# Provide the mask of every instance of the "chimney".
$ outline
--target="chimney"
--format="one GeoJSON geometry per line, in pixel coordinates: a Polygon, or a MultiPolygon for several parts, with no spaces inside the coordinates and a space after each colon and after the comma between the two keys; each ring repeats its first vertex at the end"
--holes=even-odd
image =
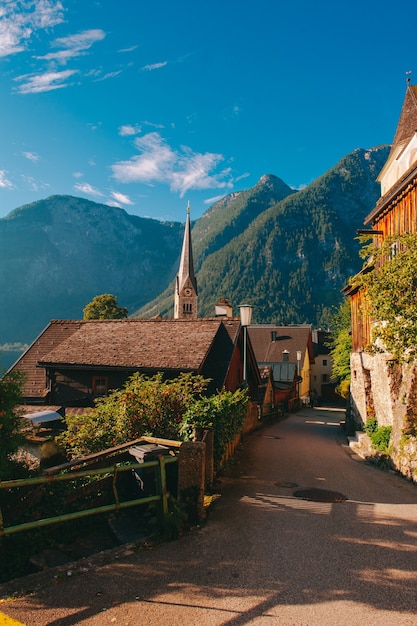
{"type": "Polygon", "coordinates": [[[232,316],[232,307],[229,301],[225,298],[219,298],[218,302],[215,306],[215,317],[224,317],[231,318],[232,316]]]}
{"type": "Polygon", "coordinates": [[[276,340],[277,331],[276,330],[272,330],[271,333],[271,341],[273,342],[277,341],[276,340]]]}

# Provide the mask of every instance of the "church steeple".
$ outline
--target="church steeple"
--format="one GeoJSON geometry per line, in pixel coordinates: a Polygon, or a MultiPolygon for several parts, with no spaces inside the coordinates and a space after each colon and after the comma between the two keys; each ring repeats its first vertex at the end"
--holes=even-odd
{"type": "Polygon", "coordinates": [[[187,213],[183,243],[179,269],[176,280],[174,303],[174,318],[179,319],[184,318],[189,319],[193,319],[197,318],[197,303],[198,297],[197,282],[194,271],[191,236],[190,215],[190,206],[188,202],[187,213]]]}

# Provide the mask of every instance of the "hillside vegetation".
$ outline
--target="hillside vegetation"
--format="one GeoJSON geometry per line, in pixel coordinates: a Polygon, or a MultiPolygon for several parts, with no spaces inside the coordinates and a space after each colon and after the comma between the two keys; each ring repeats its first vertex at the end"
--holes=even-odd
{"type": "MultiPolygon", "coordinates": [[[[359,270],[361,265],[354,233],[374,206],[381,193],[376,178],[386,160],[389,147],[368,150],[358,149],[343,159],[331,170],[301,191],[295,191],[276,176],[265,174],[253,188],[228,195],[208,209],[193,225],[192,236],[199,291],[199,316],[210,316],[219,297],[227,297],[236,308],[244,300],[254,304],[254,322],[309,323],[324,325],[329,310],[341,300],[340,291],[348,278],[359,270]]],[[[69,196],[54,196],[19,208],[0,221],[0,346],[12,342],[31,343],[51,319],[82,318],[84,308],[97,294],[112,293],[131,315],[147,317],[155,315],[173,316],[173,283],[178,267],[184,225],[176,222],[164,223],[130,215],[124,210],[69,196]]]]}

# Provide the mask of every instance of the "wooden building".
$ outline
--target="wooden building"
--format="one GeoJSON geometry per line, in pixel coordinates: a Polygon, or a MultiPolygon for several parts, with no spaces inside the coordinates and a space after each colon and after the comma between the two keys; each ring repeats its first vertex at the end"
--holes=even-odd
{"type": "MultiPolygon", "coordinates": [[[[364,224],[367,228],[358,232],[368,233],[373,237],[373,245],[380,246],[385,239],[409,233],[413,234],[417,233],[417,86],[408,84],[400,117],[389,156],[386,163],[377,179],[381,186],[381,197],[372,211],[364,220],[364,224]]],[[[347,286],[344,292],[350,298],[352,319],[352,340],[354,352],[362,352],[371,341],[372,321],[369,316],[364,295],[357,289],[347,286]]],[[[363,271],[372,271],[373,267],[368,267],[363,271]]]]}

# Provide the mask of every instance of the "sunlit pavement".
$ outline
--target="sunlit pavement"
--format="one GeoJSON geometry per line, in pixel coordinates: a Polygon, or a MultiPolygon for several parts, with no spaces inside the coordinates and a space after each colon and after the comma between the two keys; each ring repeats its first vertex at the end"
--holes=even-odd
{"type": "Polygon", "coordinates": [[[53,570],[0,587],[1,596],[9,600],[0,605],[3,612],[29,626],[67,626],[75,624],[160,625],[309,625],[415,625],[417,621],[417,488],[394,473],[382,471],[352,455],[340,422],[344,419],[343,411],[323,407],[305,408],[276,424],[266,425],[244,440],[235,461],[221,476],[216,489],[219,495],[204,526],[176,541],[150,549],[126,547],[65,569],[53,570]],[[13,599],[13,593],[24,590],[24,596],[13,599]]]}

